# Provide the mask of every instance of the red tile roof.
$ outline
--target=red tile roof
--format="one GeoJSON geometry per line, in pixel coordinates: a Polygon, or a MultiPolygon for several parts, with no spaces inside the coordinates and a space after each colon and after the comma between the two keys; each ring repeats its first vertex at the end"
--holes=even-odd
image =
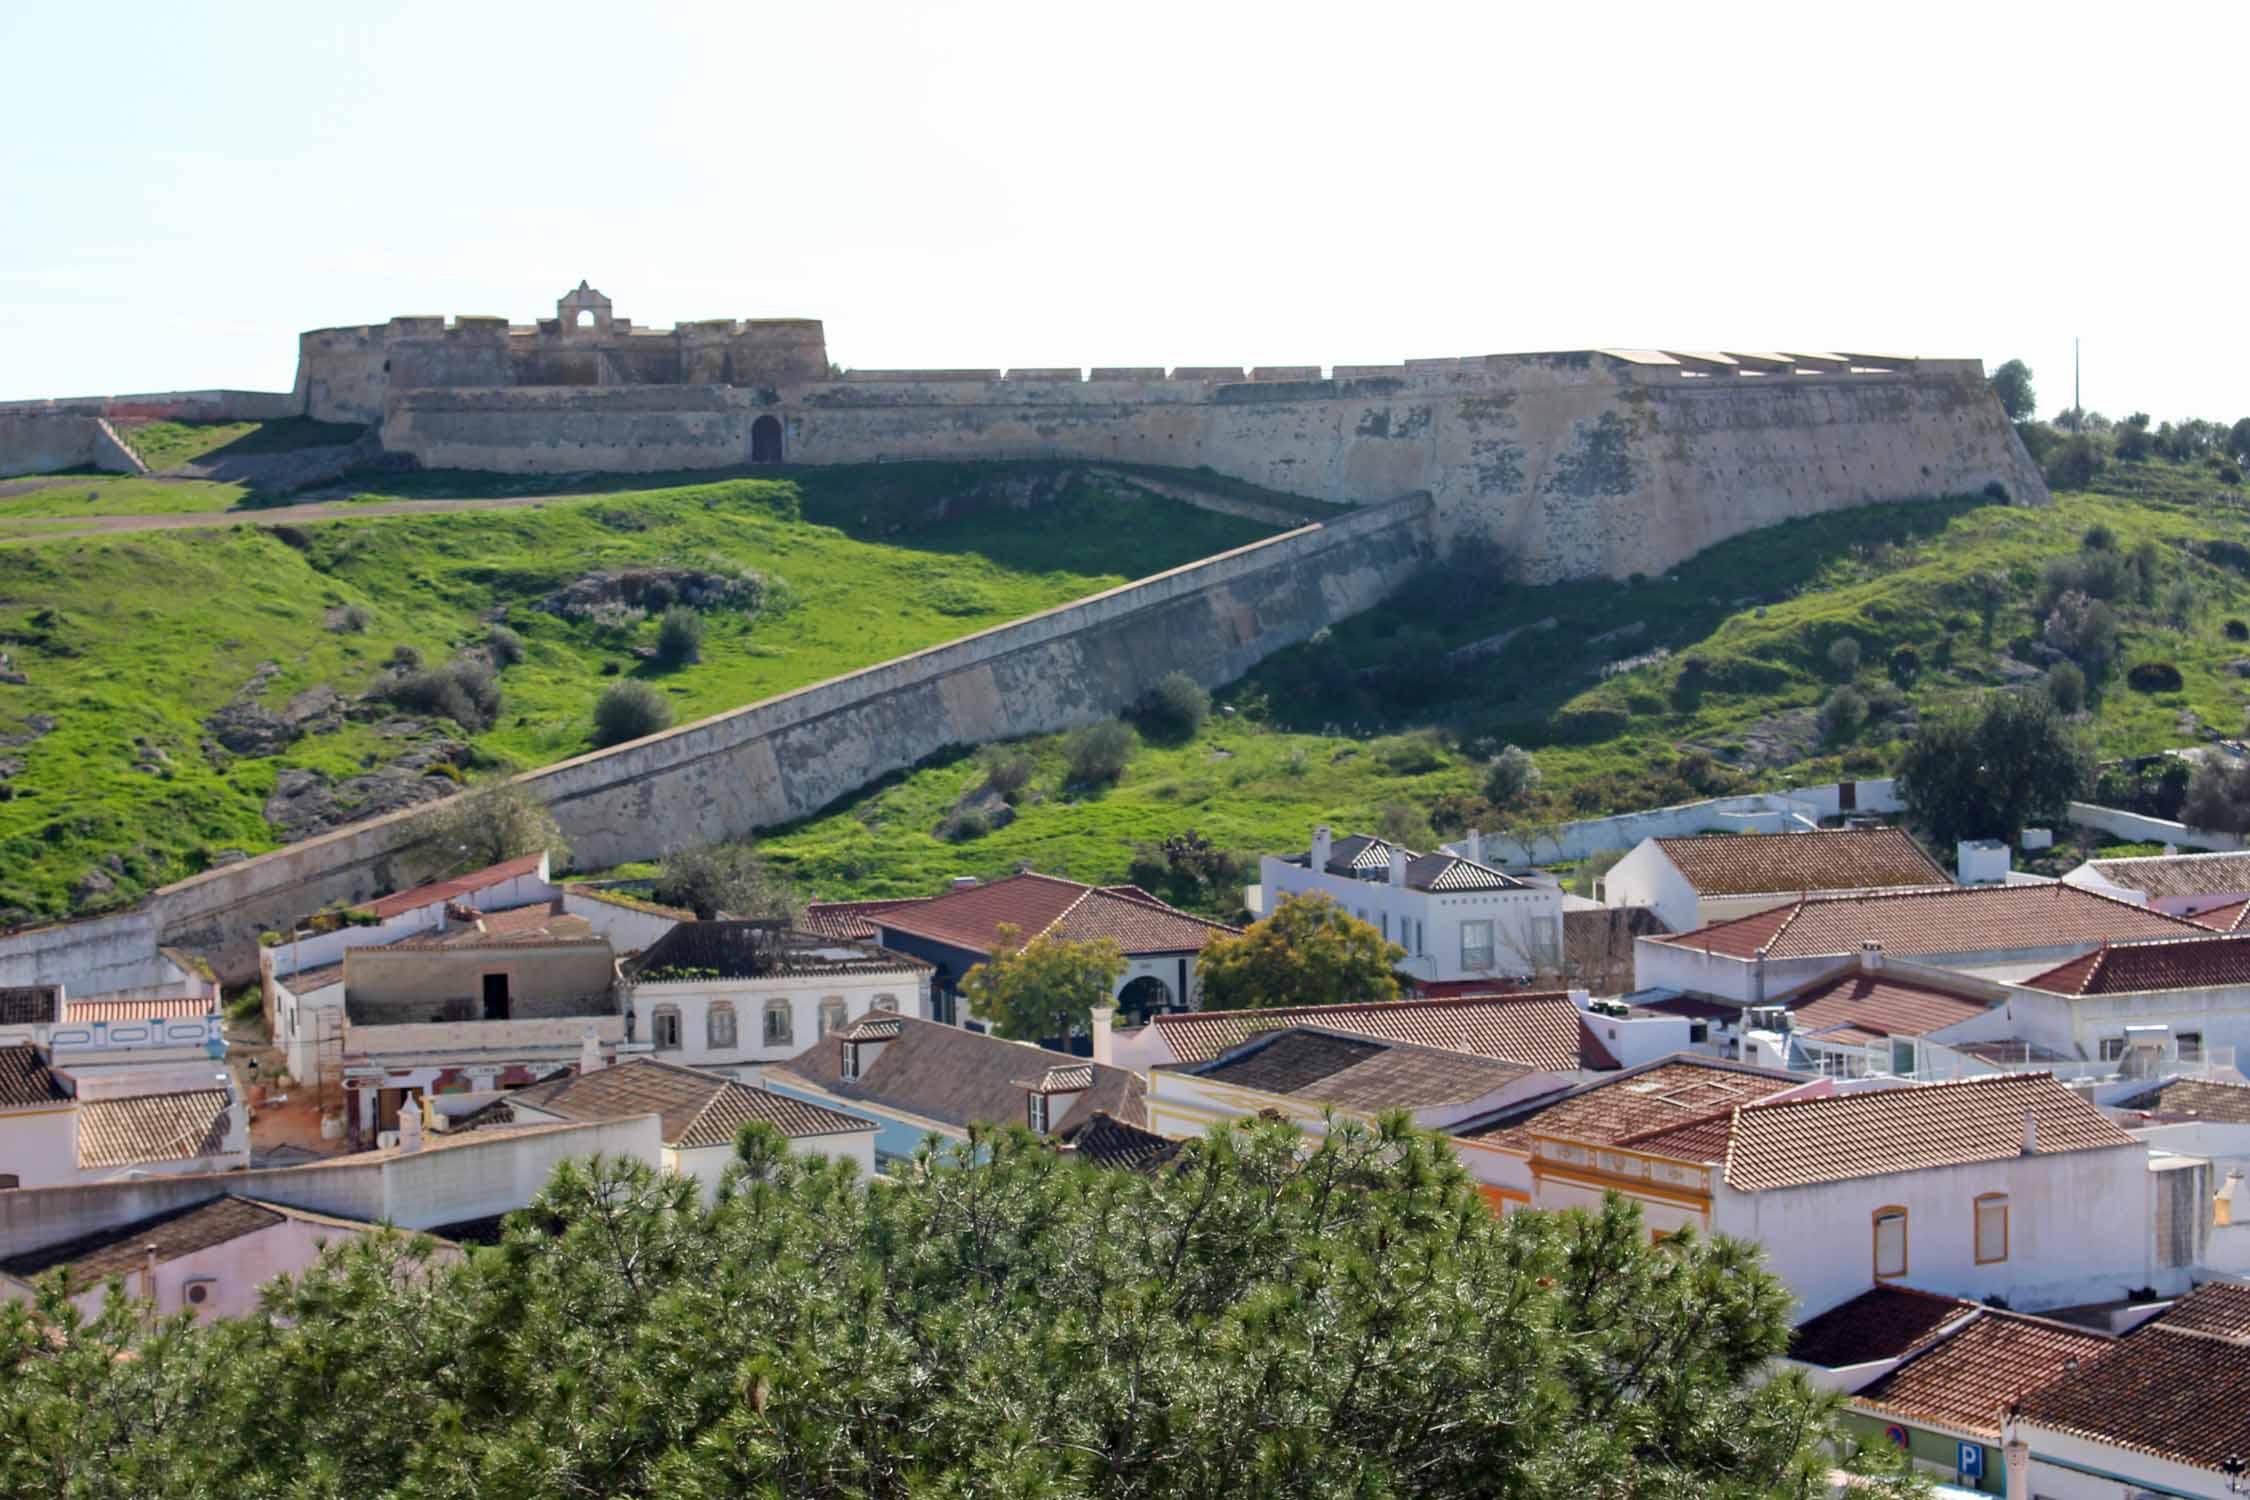
{"type": "Polygon", "coordinates": [[[1890,828],[1659,838],[1653,841],[1701,896],[1738,895],[1939,886],[1951,886],[1951,877],[1904,831],[1890,828]]]}
{"type": "Polygon", "coordinates": [[[2116,1343],[2108,1336],[2065,1324],[1987,1308],[1950,1335],[1935,1342],[1856,1394],[1852,1405],[1883,1415],[1937,1423],[1981,1437],[1997,1439],[2007,1408],[2019,1398],[2063,1376],[2072,1364],[2100,1357],[2116,1343]]]}
{"type": "Polygon", "coordinates": [[[1215,936],[1230,934],[1236,929],[1165,906],[1144,894],[1128,896],[1056,877],[1028,872],[940,896],[879,915],[875,925],[979,953],[993,953],[1000,941],[997,929],[1005,923],[1018,929],[1022,942],[1048,933],[1074,941],[1112,938],[1127,953],[1198,951],[1215,936]]]}
{"type": "Polygon", "coordinates": [[[1737,1110],[1726,1160],[1726,1182],[1738,1191],[1752,1192],[2012,1158],[2022,1154],[2026,1114],[2036,1119],[2037,1155],[2119,1147],[2138,1148],[2140,1143],[2095,1107],[2045,1073],[2025,1073],[1763,1104],[1737,1110]]]}
{"type": "Polygon", "coordinates": [[[1936,1341],[1946,1331],[1978,1309],[1977,1304],[1893,1284],[1875,1286],[1803,1323],[1793,1332],[1789,1358],[1831,1369],[1901,1358],[1936,1341]]]}
{"type": "Polygon", "coordinates": [[[208,997],[172,997],[168,998],[124,998],[65,1002],[63,1020],[65,1025],[90,1025],[96,1022],[112,1023],[151,1020],[200,1020],[217,1010],[215,1005],[208,997]]]}
{"type": "Polygon", "coordinates": [[[1779,1001],[1791,1011],[1794,1030],[1803,1033],[1817,1033],[1837,1041],[1872,1043],[1894,1035],[1919,1036],[1984,1014],[1999,1002],[1961,994],[1930,981],[1881,971],[1863,973],[1856,962],[1846,970],[1803,987],[1779,1001]]]}
{"type": "Polygon", "coordinates": [[[1580,1067],[1587,1036],[1576,1006],[1561,992],[1521,992],[1508,994],[1228,1011],[1204,1011],[1157,1015],[1149,1022],[1177,1062],[1203,1062],[1261,1033],[1304,1023],[1379,1038],[1479,1054],[1546,1071],[1572,1071],[1580,1067]]]}
{"type": "Polygon", "coordinates": [[[933,898],[923,897],[810,903],[804,907],[802,924],[805,930],[827,937],[870,942],[880,941],[879,929],[872,917],[923,903],[933,898]]]}
{"type": "Polygon", "coordinates": [[[2200,925],[2216,931],[2230,933],[2244,931],[2244,918],[2250,915],[2250,899],[2243,899],[2189,913],[2190,919],[2200,925]]]}
{"type": "Polygon", "coordinates": [[[510,1098],[534,1109],[571,1121],[589,1122],[658,1114],[664,1143],[677,1149],[730,1145],[744,1122],[757,1121],[773,1125],[791,1139],[877,1130],[875,1122],[797,1098],[746,1085],[728,1077],[650,1059],[637,1059],[588,1073],[577,1073],[526,1088],[510,1098]]]}
{"type": "Polygon", "coordinates": [[[2250,935],[2205,936],[2169,941],[2108,945],[2021,982],[2026,987],[2066,995],[2109,995],[2180,989],[2250,986],[2250,935]]]}
{"type": "Polygon", "coordinates": [[[1615,1146],[1628,1137],[1703,1120],[1717,1111],[1806,1086],[1814,1081],[1787,1073],[1712,1060],[1679,1056],[1636,1068],[1587,1086],[1556,1101],[1466,1133],[1502,1145],[1528,1151],[1532,1134],[1557,1136],[1615,1146]]]}
{"type": "Polygon", "coordinates": [[[2208,1288],[2191,1295],[2172,1311],[2111,1344],[2073,1370],[2023,1397],[2019,1407],[2020,1421],[2210,1470],[2217,1470],[2231,1456],[2250,1453],[2250,1339],[2241,1336],[2232,1299],[2197,1306],[2208,1288]]]}
{"type": "Polygon", "coordinates": [[[216,1155],[223,1151],[231,1123],[230,1092],[222,1088],[80,1101],[78,1128],[78,1166],[89,1168],[121,1166],[139,1162],[174,1161],[216,1155]]]}
{"type": "Polygon", "coordinates": [[[71,1093],[50,1069],[44,1056],[29,1043],[0,1046],[0,1108],[30,1107],[50,1104],[71,1099],[71,1093]]]}
{"type": "Polygon", "coordinates": [[[1237,1087],[1354,1110],[1422,1109],[1470,1105],[1513,1084],[1532,1070],[1494,1058],[1301,1026],[1255,1039],[1215,1061],[1193,1066],[1193,1073],[1237,1087]]]}
{"type": "Polygon", "coordinates": [[[2237,898],[2250,891],[2250,852],[2219,852],[2147,856],[2118,859],[2097,859],[2089,862],[2097,873],[2119,887],[2145,892],[2151,900],[2210,895],[2237,898]]]}
{"type": "Polygon", "coordinates": [[[2058,882],[2039,885],[1964,887],[1860,896],[1818,897],[1652,941],[1748,960],[1762,948],[1774,959],[1856,954],[1864,941],[1879,942],[1890,954],[1910,955],[2053,948],[2204,933],[2191,922],[2058,882]]]}
{"type": "Polygon", "coordinates": [[[374,900],[359,908],[384,919],[470,894],[536,872],[543,857],[539,852],[479,870],[374,900]]]}
{"type": "Polygon", "coordinates": [[[2153,1115],[2182,1119],[2199,1119],[2238,1124],[2250,1124],[2250,1085],[2212,1080],[2174,1079],[2113,1103],[2114,1108],[2146,1112],[2153,1115]]]}
{"type": "Polygon", "coordinates": [[[2179,1300],[2155,1320],[2170,1330],[2204,1333],[2241,1340],[2250,1340],[2250,1286],[2224,1282],[2207,1282],[2179,1300]]]}

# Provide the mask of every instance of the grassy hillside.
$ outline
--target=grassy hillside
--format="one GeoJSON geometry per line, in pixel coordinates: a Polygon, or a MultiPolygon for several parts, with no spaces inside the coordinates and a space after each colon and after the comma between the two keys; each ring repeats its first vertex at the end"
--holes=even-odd
{"type": "MultiPolygon", "coordinates": [[[[1066,788],[1057,741],[1025,742],[1037,770],[1011,824],[967,843],[936,836],[948,810],[984,776],[971,760],[928,766],[764,841],[769,854],[827,897],[926,891],[951,873],[1001,874],[1022,862],[1087,879],[1122,879],[1137,848],[1191,828],[1221,846],[1247,851],[1300,848],[1314,822],[1369,829],[1387,814],[1400,827],[1523,826],[1822,776],[1880,773],[1919,713],[1948,698],[2044,672],[2035,607],[2048,560],[2079,554],[2089,527],[2107,527],[2121,555],[2144,547],[2153,587],[2118,604],[2122,646],[2115,672],[2097,684],[2086,715],[2103,756],[2135,755],[2242,729],[2250,678],[2250,600],[2250,501],[2201,469],[2118,465],[2101,491],[2063,495],[2051,510],[2026,510],[1974,500],[1869,507],[1769,528],[1719,545],[1660,580],[1523,588],[1436,577],[1309,645],[1283,653],[1217,697],[1237,712],[1216,716],[1190,745],[1145,747],[1118,783],[1094,794],[1066,788]],[[1847,634],[1861,645],[1858,689],[1876,711],[1859,732],[1824,741],[1815,714],[1840,679],[1830,646],[1847,634]],[[1533,750],[1544,778],[1530,805],[1501,814],[1481,802],[1482,761],[1508,742],[1533,750]],[[2127,685],[2127,668],[2152,661],[2177,667],[2178,690],[2142,692],[2127,685]],[[1514,630],[1522,632],[1483,655],[1450,653],[1514,630]],[[1994,580],[1988,632],[1980,577],[1994,580]]],[[[1223,888],[1174,893],[1223,905],[1223,888]]]]}
{"type": "Polygon", "coordinates": [[[17,546],[0,555],[0,644],[29,685],[0,685],[0,919],[100,908],[226,856],[276,845],[261,809],[287,771],[316,773],[346,808],[367,791],[358,779],[419,744],[439,777],[545,763],[588,749],[591,705],[617,676],[646,677],[685,721],[995,624],[1255,539],[1269,529],[1139,493],[1094,488],[1056,471],[959,465],[918,489],[912,472],[808,471],[786,480],[745,480],[563,500],[531,509],[94,539],[17,546]],[[539,604],[593,571],[647,567],[760,572],[771,586],[763,610],[710,609],[701,663],[666,673],[636,653],[656,639],[654,619],[562,619],[539,604]],[[433,666],[482,643],[496,621],[521,635],[524,658],[500,671],[500,716],[477,734],[441,721],[416,733],[386,709],[352,704],[402,646],[433,666]],[[325,683],[346,700],[278,754],[227,753],[206,720],[251,684],[255,705],[276,714],[325,683]],[[967,514],[925,525],[941,502],[967,514]]]}

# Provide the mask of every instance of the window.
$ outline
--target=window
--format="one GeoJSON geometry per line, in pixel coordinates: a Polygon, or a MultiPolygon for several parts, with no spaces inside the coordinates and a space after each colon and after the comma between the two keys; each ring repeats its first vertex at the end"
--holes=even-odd
{"type": "Polygon", "coordinates": [[[0,1173],[0,1189],[14,1189],[20,1186],[20,1178],[18,1174],[12,1173],[0,1173]]]}
{"type": "Polygon", "coordinates": [[[721,1001],[712,1004],[707,1013],[707,1047],[712,1050],[726,1050],[736,1048],[738,1037],[737,1017],[735,1009],[731,1002],[721,1001]]]}
{"type": "Polygon", "coordinates": [[[818,1007],[817,1036],[822,1037],[844,1026],[847,1019],[846,1003],[841,997],[831,996],[821,1000],[818,1007]]]}
{"type": "Polygon", "coordinates": [[[767,1000],[764,1011],[764,1042],[766,1046],[787,1046],[793,1043],[793,1010],[790,1002],[783,998],[767,1000]]]}
{"type": "Polygon", "coordinates": [[[1427,951],[1424,944],[1424,923],[1417,918],[1414,922],[1414,951],[1417,956],[1426,956],[1427,951]]]}
{"type": "Polygon", "coordinates": [[[654,1048],[659,1051],[680,1049],[682,1045],[682,1030],[680,1012],[676,1006],[664,1005],[654,1008],[651,1017],[651,1038],[654,1048]]]}
{"type": "Polygon", "coordinates": [[[2182,1062],[2200,1062],[2203,1058],[2203,1036],[2201,1032],[2193,1031],[2177,1033],[2177,1046],[2178,1060],[2182,1062]]]}
{"type": "Polygon", "coordinates": [[[2103,1037],[2099,1043],[2099,1058],[2105,1062],[2114,1062],[2122,1059],[2125,1049],[2125,1041],[2123,1037],[2103,1037]]]}
{"type": "Polygon", "coordinates": [[[1465,921],[1461,924],[1461,967],[1465,970],[1483,970],[1493,967],[1493,945],[1492,924],[1489,920],[1465,921]]]}
{"type": "Polygon", "coordinates": [[[1975,1259],[1977,1264],[1990,1264],[2007,1260],[2009,1252],[2008,1196],[2001,1193],[1979,1195],[1974,1201],[1975,1223],[1975,1259]]]}
{"type": "Polygon", "coordinates": [[[1380,930],[1383,938],[1387,943],[1390,938],[1390,917],[1388,912],[1381,913],[1380,930]]]}
{"type": "Polygon", "coordinates": [[[1029,1128],[1036,1133],[1045,1133],[1048,1128],[1048,1097],[1038,1093],[1029,1093],[1027,1097],[1027,1120],[1029,1128]]]}
{"type": "Polygon", "coordinates": [[[1904,1207],[1892,1206],[1877,1210],[1873,1217],[1874,1261],[1874,1277],[1879,1280],[1905,1276],[1908,1270],[1908,1213],[1904,1207]]]}
{"type": "Polygon", "coordinates": [[[511,1011],[510,978],[507,973],[485,973],[481,978],[482,1018],[487,1021],[504,1021],[509,1019],[511,1011]]]}
{"type": "Polygon", "coordinates": [[[860,1047],[857,1043],[847,1042],[842,1045],[841,1075],[846,1079],[857,1079],[860,1075],[860,1047]]]}
{"type": "Polygon", "coordinates": [[[1916,1045],[1913,1040],[1893,1038],[1891,1045],[1891,1072],[1900,1077],[1910,1077],[1916,1074],[1916,1045]]]}

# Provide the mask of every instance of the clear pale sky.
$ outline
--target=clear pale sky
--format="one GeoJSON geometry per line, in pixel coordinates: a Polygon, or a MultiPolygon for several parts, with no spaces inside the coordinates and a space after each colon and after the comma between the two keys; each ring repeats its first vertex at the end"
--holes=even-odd
{"type": "Polygon", "coordinates": [[[820,316],[833,359],[855,367],[1338,362],[1602,345],[1879,350],[2027,359],[2046,413],[2068,404],[2072,334],[2084,336],[2089,407],[2230,419],[2250,412],[2250,362],[2240,357],[2242,76],[2250,7],[1879,6],[1371,4],[834,4],[140,3],[0,6],[0,399],[221,386],[287,388],[299,330],[418,313],[542,316],[583,276],[643,326],[711,316],[820,316]]]}

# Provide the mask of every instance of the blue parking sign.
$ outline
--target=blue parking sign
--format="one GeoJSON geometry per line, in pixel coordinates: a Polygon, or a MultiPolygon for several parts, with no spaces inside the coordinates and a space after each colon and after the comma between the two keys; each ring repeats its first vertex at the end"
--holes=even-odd
{"type": "Polygon", "coordinates": [[[1958,1475],[1964,1481],[1982,1479],[1984,1472],[1984,1450],[1980,1444],[1962,1440],[1958,1445],[1958,1475]]]}

